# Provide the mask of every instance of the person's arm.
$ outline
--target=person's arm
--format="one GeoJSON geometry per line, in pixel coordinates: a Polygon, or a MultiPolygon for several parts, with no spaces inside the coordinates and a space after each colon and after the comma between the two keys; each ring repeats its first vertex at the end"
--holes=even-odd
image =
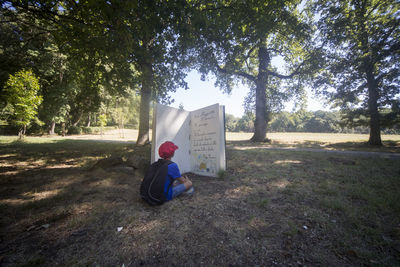
{"type": "Polygon", "coordinates": [[[180,183],[184,184],[186,189],[190,189],[188,188],[192,187],[192,183],[186,176],[182,176],[178,178],[176,178],[180,183]]]}
{"type": "Polygon", "coordinates": [[[184,183],[186,183],[184,182],[188,180],[186,176],[182,176],[178,178],[176,178],[179,182],[183,184],[184,183]]]}
{"type": "Polygon", "coordinates": [[[179,183],[184,184],[186,190],[192,187],[192,182],[185,176],[181,174],[178,167],[176,163],[173,163],[169,165],[169,168],[171,168],[172,177],[179,177],[174,179],[177,179],[179,183]]]}

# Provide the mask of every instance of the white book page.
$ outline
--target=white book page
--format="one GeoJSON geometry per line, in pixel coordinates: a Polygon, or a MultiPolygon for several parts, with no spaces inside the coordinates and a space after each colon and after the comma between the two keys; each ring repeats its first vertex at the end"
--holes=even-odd
{"type": "Polygon", "coordinates": [[[181,173],[192,172],[200,175],[217,177],[219,170],[226,170],[225,147],[225,142],[224,107],[217,104],[190,112],[158,104],[154,106],[153,123],[152,146],[151,163],[159,160],[158,150],[159,146],[166,141],[173,141],[179,148],[171,160],[177,163],[181,173]]]}
{"type": "Polygon", "coordinates": [[[221,133],[220,108],[218,104],[213,105],[197,110],[191,112],[191,133],[190,137],[191,141],[191,153],[190,155],[192,172],[200,175],[209,176],[217,176],[220,167],[220,158],[221,154],[220,147],[221,138],[220,140],[221,133]]]}
{"type": "Polygon", "coordinates": [[[154,109],[153,122],[152,149],[152,155],[151,159],[153,163],[159,159],[158,149],[160,145],[166,141],[171,141],[179,147],[179,149],[175,151],[175,155],[172,159],[173,162],[177,163],[181,173],[190,172],[191,170],[191,164],[189,155],[190,145],[189,137],[190,131],[189,123],[190,121],[190,112],[159,104],[156,104],[154,109]]]}

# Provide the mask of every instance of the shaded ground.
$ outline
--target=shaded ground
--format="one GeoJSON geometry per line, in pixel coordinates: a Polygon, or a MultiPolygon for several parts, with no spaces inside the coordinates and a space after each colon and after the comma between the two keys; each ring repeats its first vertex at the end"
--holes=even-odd
{"type": "Polygon", "coordinates": [[[224,177],[219,179],[190,175],[196,190],[192,197],[182,197],[158,207],[150,207],[139,198],[138,193],[142,175],[141,159],[148,161],[150,147],[136,148],[131,144],[73,140],[39,144],[4,144],[0,146],[0,265],[5,266],[59,265],[108,266],[213,266],[269,266],[328,265],[333,266],[354,265],[400,265],[400,160],[396,158],[370,158],[299,151],[269,150],[249,144],[228,142],[227,153],[228,169],[224,177]],[[94,164],[105,158],[121,158],[123,162],[136,164],[138,169],[134,170],[129,164],[116,165],[104,163],[104,167],[94,164]]]}

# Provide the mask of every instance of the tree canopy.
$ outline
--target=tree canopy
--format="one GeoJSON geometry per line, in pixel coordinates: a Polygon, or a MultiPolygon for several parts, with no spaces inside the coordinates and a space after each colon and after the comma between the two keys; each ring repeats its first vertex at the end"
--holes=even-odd
{"type": "Polygon", "coordinates": [[[210,72],[217,76],[216,85],[225,91],[230,92],[235,81],[242,81],[254,90],[253,97],[248,98],[255,101],[255,123],[253,141],[265,141],[268,118],[268,113],[280,106],[280,103],[296,94],[301,95],[302,90],[300,74],[305,73],[306,66],[309,62],[309,54],[306,48],[313,31],[307,22],[307,16],[299,11],[301,2],[296,0],[285,1],[209,1],[199,6],[193,22],[194,36],[199,40],[197,50],[199,63],[198,68],[204,75],[210,72]],[[286,64],[286,73],[279,73],[272,65],[273,57],[281,57],[286,64]],[[291,79],[297,78],[296,83],[292,82],[290,87],[286,86],[277,86],[278,79],[291,79]]]}
{"type": "Polygon", "coordinates": [[[380,135],[382,123],[387,125],[399,122],[400,101],[399,97],[400,77],[400,4],[396,1],[386,0],[380,1],[374,0],[336,1],[320,0],[313,4],[321,16],[318,22],[318,28],[320,32],[320,43],[325,47],[324,54],[324,66],[314,86],[329,98],[335,107],[340,107],[345,114],[345,119],[354,126],[368,124],[370,129],[369,143],[373,145],[382,145],[380,135]]]}
{"type": "MultiPolygon", "coordinates": [[[[149,142],[150,101],[169,103],[173,101],[168,94],[180,87],[187,88],[185,77],[188,70],[197,69],[205,80],[208,74],[216,75],[216,86],[229,93],[237,82],[242,82],[250,88],[250,93],[245,100],[246,115],[236,121],[240,128],[254,129],[253,141],[265,141],[269,122],[280,128],[294,120],[308,119],[305,114],[290,118],[279,113],[285,101],[294,98],[304,110],[304,85],[312,80],[315,90],[329,98],[334,107],[340,107],[346,121],[355,127],[370,125],[370,144],[379,145],[381,128],[392,126],[400,121],[399,64],[399,4],[395,1],[360,0],[344,1],[316,0],[307,2],[298,0],[270,1],[228,1],[224,0],[194,1],[179,0],[169,1],[42,1],[13,1],[0,1],[0,92],[5,104],[4,88],[9,77],[24,69],[30,69],[39,80],[40,89],[37,93],[43,96],[43,101],[36,109],[39,117],[46,125],[48,132],[54,133],[56,125],[78,126],[103,125],[105,121],[122,125],[129,124],[139,127],[138,145],[149,142]],[[278,57],[285,65],[278,69],[273,63],[278,57]],[[277,121],[277,116],[282,119],[281,126],[277,121]]],[[[326,129],[325,120],[318,117],[305,128],[326,129]]],[[[233,118],[229,127],[233,127],[233,118]]]]}
{"type": "Polygon", "coordinates": [[[6,83],[3,91],[6,104],[3,112],[8,113],[7,119],[10,123],[18,127],[19,127],[19,135],[21,138],[24,133],[25,135],[26,126],[30,124],[32,120],[37,119],[37,110],[43,98],[38,93],[40,88],[38,78],[33,74],[31,70],[22,70],[13,75],[11,75],[6,83]]]}
{"type": "MultiPolygon", "coordinates": [[[[7,1],[1,5],[5,27],[18,28],[25,26],[35,32],[43,31],[49,39],[40,43],[43,45],[34,51],[39,55],[49,55],[46,68],[35,70],[41,77],[47,75],[49,81],[43,88],[45,99],[43,110],[49,122],[54,123],[62,120],[58,115],[68,113],[70,125],[77,125],[83,116],[98,111],[107,94],[118,94],[126,97],[129,90],[139,90],[141,98],[139,132],[138,144],[148,143],[150,100],[169,102],[167,92],[175,90],[179,87],[187,87],[185,80],[186,58],[184,45],[180,45],[176,29],[180,24],[181,15],[185,1],[171,1],[167,3],[160,1],[124,1],[90,2],[58,1],[54,2],[42,1],[7,1]],[[55,54],[51,55],[46,49],[51,46],[55,54]],[[57,64],[48,64],[52,61],[57,64]]],[[[23,37],[25,30],[17,31],[10,29],[10,34],[15,37],[17,47],[32,39],[23,37]]],[[[33,62],[36,68],[39,61],[36,57],[33,62]]],[[[6,43],[2,46],[8,48],[10,44],[6,43]]],[[[7,73],[7,65],[3,69],[7,73]]],[[[26,49],[21,52],[27,54],[26,49]]],[[[21,67],[26,64],[21,62],[21,67]]]]}

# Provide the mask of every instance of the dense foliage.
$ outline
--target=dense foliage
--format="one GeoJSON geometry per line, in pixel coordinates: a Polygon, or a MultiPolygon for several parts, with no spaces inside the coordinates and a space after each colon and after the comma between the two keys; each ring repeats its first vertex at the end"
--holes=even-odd
{"type": "MultiPolygon", "coordinates": [[[[54,133],[55,125],[65,125],[69,128],[97,123],[96,116],[107,113],[107,118],[120,125],[127,122],[139,127],[138,145],[148,142],[150,101],[169,102],[167,92],[172,91],[179,87],[186,87],[185,76],[186,65],[185,48],[179,44],[179,39],[177,34],[181,12],[184,8],[182,1],[171,1],[167,3],[160,1],[109,1],[105,2],[87,1],[1,1],[1,25],[0,56],[3,60],[0,66],[0,79],[7,79],[9,75],[22,68],[27,66],[33,69],[36,75],[40,77],[44,101],[40,109],[40,116],[45,121],[50,133],[54,133]]],[[[0,88],[4,80],[0,80],[0,88]]]]}
{"type": "MultiPolygon", "coordinates": [[[[357,133],[366,134],[370,132],[368,126],[349,127],[342,119],[341,111],[307,111],[301,110],[296,112],[291,112],[283,111],[271,114],[271,118],[268,127],[268,132],[308,132],[331,133],[357,133]]],[[[237,118],[230,114],[226,114],[225,119],[225,123],[226,131],[233,132],[254,132],[254,114],[250,113],[247,113],[240,118],[237,118]]],[[[385,134],[400,134],[400,126],[391,127],[383,128],[382,131],[385,134]]]]}
{"type": "Polygon", "coordinates": [[[25,134],[27,126],[35,119],[38,121],[37,114],[37,110],[42,101],[42,97],[38,93],[40,87],[38,78],[33,74],[31,70],[22,70],[13,75],[11,75],[4,87],[3,93],[5,102],[5,106],[2,113],[6,115],[6,119],[10,124],[19,128],[19,136],[21,137],[25,134]]]}
{"type": "Polygon", "coordinates": [[[306,51],[310,44],[312,33],[312,28],[309,23],[305,12],[300,12],[301,0],[267,1],[216,1],[205,1],[205,4],[199,6],[193,23],[194,35],[198,40],[196,49],[198,56],[199,64],[198,68],[205,76],[210,72],[217,76],[216,85],[225,91],[230,91],[233,84],[240,81],[248,85],[251,89],[252,97],[248,98],[254,108],[254,134],[251,140],[259,142],[266,139],[267,124],[269,119],[268,114],[280,107],[282,102],[296,95],[302,95],[302,83],[305,73],[309,72],[307,67],[310,63],[311,51],[306,51]],[[273,58],[282,58],[287,72],[280,73],[272,64],[273,58]],[[290,79],[289,83],[281,84],[280,79],[290,79]]]}
{"type": "Polygon", "coordinates": [[[227,128],[254,131],[253,141],[265,141],[267,131],[337,131],[353,127],[363,129],[369,128],[371,144],[380,145],[380,132],[389,128],[397,129],[400,122],[400,65],[400,19],[398,2],[391,0],[379,1],[375,0],[335,1],[326,0],[304,1],[297,0],[269,1],[254,0],[250,1],[211,0],[135,1],[38,1],[1,0],[0,5],[0,123],[19,126],[10,119],[13,113],[6,83],[20,71],[30,69],[39,82],[37,94],[43,101],[34,107],[36,120],[30,119],[22,125],[38,131],[75,133],[92,126],[117,125],[121,127],[134,127],[140,129],[137,144],[146,144],[149,140],[151,101],[166,103],[173,101],[167,94],[179,88],[187,88],[185,77],[189,69],[197,69],[205,77],[210,74],[216,76],[216,86],[228,93],[236,82],[241,82],[250,87],[250,93],[245,100],[246,114],[234,123],[232,118],[227,128]],[[315,90],[330,99],[333,105],[341,109],[340,116],[335,113],[313,115],[302,111],[289,115],[281,111],[286,100],[295,100],[299,110],[304,110],[304,84],[313,85],[315,90]],[[279,68],[273,64],[274,59],[280,59],[283,66],[279,68]]]}

